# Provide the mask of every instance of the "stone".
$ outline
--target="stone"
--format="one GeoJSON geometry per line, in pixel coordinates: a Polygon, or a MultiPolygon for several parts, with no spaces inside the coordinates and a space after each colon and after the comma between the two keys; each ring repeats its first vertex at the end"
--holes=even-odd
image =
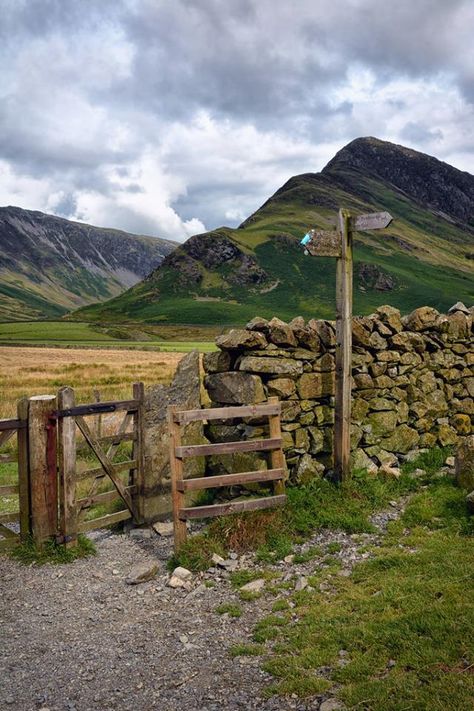
{"type": "Polygon", "coordinates": [[[377,331],[373,331],[370,337],[369,347],[375,350],[383,350],[387,348],[387,340],[382,337],[377,331]]]}
{"type": "Polygon", "coordinates": [[[306,452],[300,459],[296,472],[296,479],[299,484],[304,484],[316,478],[321,478],[324,472],[324,465],[313,458],[308,454],[306,452]]]}
{"type": "Polygon", "coordinates": [[[366,447],[365,452],[371,457],[375,457],[379,461],[380,465],[386,465],[390,467],[394,467],[398,464],[398,460],[394,453],[381,449],[377,446],[373,446],[371,447],[366,447]]]}
{"type": "Polygon", "coordinates": [[[342,711],[344,708],[343,704],[338,700],[333,698],[329,698],[321,703],[319,707],[319,711],[342,711]]]}
{"type": "Polygon", "coordinates": [[[469,337],[472,325],[472,317],[470,314],[469,316],[460,311],[457,311],[439,320],[438,327],[439,331],[444,334],[448,341],[461,340],[466,339],[469,337]]]}
{"type": "Polygon", "coordinates": [[[243,585],[240,589],[240,591],[257,593],[262,591],[265,585],[265,580],[260,578],[243,585]]]}
{"type": "Polygon", "coordinates": [[[302,575],[300,575],[297,579],[295,585],[295,592],[299,592],[305,589],[308,585],[308,581],[306,577],[302,575]]]}
{"type": "Polygon", "coordinates": [[[469,514],[473,515],[474,513],[474,491],[471,492],[471,493],[466,496],[466,506],[469,514]]]}
{"type": "Polygon", "coordinates": [[[399,405],[392,400],[385,398],[379,397],[381,398],[375,398],[370,401],[369,406],[369,410],[382,411],[388,411],[397,409],[399,405]]]}
{"type": "Polygon", "coordinates": [[[140,527],[135,528],[131,528],[128,533],[129,537],[134,540],[143,541],[151,538],[151,529],[147,526],[142,528],[140,527]]]}
{"type": "Polygon", "coordinates": [[[270,341],[276,345],[291,346],[297,346],[297,340],[290,326],[279,318],[275,317],[268,322],[268,336],[270,341]]]}
{"type": "Polygon", "coordinates": [[[308,327],[314,331],[318,335],[319,339],[323,345],[326,349],[330,349],[334,347],[336,343],[335,331],[333,326],[330,322],[323,320],[319,320],[311,319],[308,323],[308,327]]]}
{"type": "Polygon", "coordinates": [[[372,388],[374,384],[374,380],[369,374],[365,373],[361,373],[353,376],[354,386],[355,389],[365,389],[372,388]]]}
{"type": "Polygon", "coordinates": [[[172,522],[155,522],[152,526],[153,530],[159,535],[164,537],[168,537],[173,535],[174,529],[172,522]]]}
{"type": "Polygon", "coordinates": [[[138,564],[132,568],[129,574],[126,579],[126,583],[130,585],[136,585],[147,582],[155,578],[158,572],[158,564],[154,562],[150,564],[151,563],[138,564]]]}
{"type": "Polygon", "coordinates": [[[437,310],[431,307],[425,306],[416,309],[404,318],[404,323],[407,329],[413,331],[422,331],[434,327],[440,314],[437,310]]]}
{"type": "Polygon", "coordinates": [[[400,353],[398,351],[390,350],[385,350],[377,353],[377,360],[380,362],[394,363],[400,361],[401,359],[400,353]]]}
{"type": "Polygon", "coordinates": [[[390,327],[393,332],[397,333],[403,330],[403,325],[401,319],[400,310],[388,305],[384,305],[377,308],[376,312],[382,322],[390,327]]]}
{"type": "Polygon", "coordinates": [[[402,352],[413,351],[420,353],[426,350],[426,345],[424,339],[419,333],[407,331],[403,331],[394,335],[390,340],[391,342],[391,346],[394,350],[398,350],[402,352]]]}
{"type": "Polygon", "coordinates": [[[167,584],[170,587],[174,589],[179,588],[184,588],[189,590],[191,588],[192,572],[187,569],[180,566],[174,569],[167,584]]]}
{"type": "Polygon", "coordinates": [[[310,426],[308,429],[310,436],[310,454],[317,454],[323,450],[324,442],[324,437],[323,433],[320,428],[310,426]]]}
{"type": "Polygon", "coordinates": [[[469,435],[471,432],[471,418],[466,414],[458,413],[451,418],[450,423],[455,430],[459,435],[469,435]]]}
{"type": "Polygon", "coordinates": [[[205,377],[205,386],[212,401],[226,405],[235,404],[253,404],[261,402],[266,399],[261,379],[257,375],[253,375],[246,373],[231,371],[232,372],[210,374],[205,377]]]}
{"type": "Polygon", "coordinates": [[[351,458],[352,468],[356,470],[366,470],[370,474],[376,474],[378,470],[377,466],[368,456],[363,449],[360,448],[351,454],[351,458]]]}
{"type": "Polygon", "coordinates": [[[306,452],[309,450],[309,437],[308,433],[306,429],[300,426],[294,433],[295,448],[297,451],[306,452]]]}
{"type": "Polygon", "coordinates": [[[447,311],[448,315],[456,312],[459,311],[467,315],[470,315],[470,312],[468,308],[462,302],[458,301],[447,311]]]}
{"type": "Polygon", "coordinates": [[[353,345],[368,348],[370,345],[371,332],[364,327],[364,320],[356,317],[352,321],[352,335],[353,345]]]}
{"type": "Polygon", "coordinates": [[[282,400],[281,403],[281,418],[282,422],[292,422],[296,420],[299,416],[301,412],[301,407],[298,400],[282,400]]]}
{"type": "Polygon", "coordinates": [[[297,385],[299,396],[303,399],[311,399],[334,395],[334,372],[328,373],[304,373],[298,381],[297,385]]]}
{"type": "Polygon", "coordinates": [[[251,321],[246,324],[246,330],[252,331],[256,331],[265,333],[268,327],[268,320],[262,317],[256,316],[251,321]]]}
{"type": "Polygon", "coordinates": [[[458,485],[470,492],[474,490],[474,435],[470,435],[463,440],[460,445],[458,445],[455,457],[455,475],[458,485]]]}
{"type": "Polygon", "coordinates": [[[215,341],[218,348],[224,350],[253,349],[261,349],[266,348],[267,342],[265,335],[257,331],[252,331],[241,329],[231,329],[230,331],[217,337],[215,341]]]}
{"type": "Polygon", "coordinates": [[[375,436],[385,436],[391,433],[395,429],[397,422],[397,413],[392,410],[388,411],[380,411],[372,412],[367,416],[367,421],[372,427],[372,431],[375,436]]]}
{"type": "Polygon", "coordinates": [[[302,362],[288,358],[266,357],[258,356],[243,356],[239,363],[239,371],[243,371],[255,373],[260,373],[272,375],[286,375],[296,377],[303,373],[303,366],[302,362]]]}
{"type": "Polygon", "coordinates": [[[313,363],[313,371],[318,372],[329,372],[335,370],[335,361],[333,355],[329,353],[325,353],[323,356],[313,363]]]}
{"type": "Polygon", "coordinates": [[[230,353],[226,351],[214,351],[216,352],[206,353],[203,356],[203,368],[206,373],[214,373],[223,372],[231,370],[232,359],[230,353]]]}
{"type": "Polygon", "coordinates": [[[389,465],[390,464],[382,464],[379,470],[379,474],[388,478],[393,478],[398,479],[401,475],[400,469],[389,465]]]}
{"type": "Polygon", "coordinates": [[[458,436],[456,432],[450,425],[446,424],[440,424],[438,430],[438,439],[440,443],[443,447],[451,445],[456,444],[458,440],[458,436]]]}
{"type": "Polygon", "coordinates": [[[308,412],[301,414],[299,419],[301,424],[304,425],[311,425],[313,424],[315,420],[315,416],[314,412],[308,412]]]}
{"type": "Polygon", "coordinates": [[[365,400],[361,398],[355,398],[352,403],[352,421],[359,424],[363,422],[367,414],[369,407],[369,403],[365,400]]]}
{"type": "Polygon", "coordinates": [[[225,559],[216,553],[213,553],[211,560],[213,564],[218,566],[222,564],[222,562],[223,564],[225,559]]]}
{"type": "Polygon", "coordinates": [[[276,396],[280,398],[287,398],[294,394],[296,390],[296,386],[294,381],[289,378],[275,378],[277,379],[272,379],[267,382],[267,386],[268,394],[276,396]]]}
{"type": "Polygon", "coordinates": [[[382,440],[380,444],[386,450],[390,452],[407,453],[416,447],[419,441],[419,435],[417,431],[406,424],[400,424],[393,432],[390,436],[382,440]]]}

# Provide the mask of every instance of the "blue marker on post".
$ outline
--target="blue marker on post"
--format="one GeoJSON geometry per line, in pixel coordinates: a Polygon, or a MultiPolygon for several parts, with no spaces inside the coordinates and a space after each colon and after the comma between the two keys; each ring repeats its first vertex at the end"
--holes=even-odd
{"type": "Polygon", "coordinates": [[[311,235],[309,232],[305,234],[305,235],[301,241],[300,243],[304,246],[311,240],[311,235]]]}

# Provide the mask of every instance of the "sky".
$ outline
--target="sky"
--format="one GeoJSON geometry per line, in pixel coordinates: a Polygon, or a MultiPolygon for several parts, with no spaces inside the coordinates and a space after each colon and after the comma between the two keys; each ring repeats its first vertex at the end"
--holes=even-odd
{"type": "Polygon", "coordinates": [[[321,170],[339,149],[358,136],[374,136],[422,151],[469,172],[474,173],[474,0],[196,0],[0,0],[0,205],[15,205],[98,225],[182,241],[194,234],[223,225],[237,226],[293,175],[321,170]]]}

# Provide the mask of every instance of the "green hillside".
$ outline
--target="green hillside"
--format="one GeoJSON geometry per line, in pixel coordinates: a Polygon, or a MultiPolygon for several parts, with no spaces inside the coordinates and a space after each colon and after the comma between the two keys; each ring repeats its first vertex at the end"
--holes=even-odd
{"type": "Polygon", "coordinates": [[[310,227],[329,229],[339,207],[347,207],[355,213],[388,210],[395,219],[386,230],[356,234],[354,249],[354,313],[369,313],[378,305],[388,302],[406,312],[420,305],[431,305],[443,311],[459,300],[472,305],[474,301],[474,177],[423,154],[374,139],[357,139],[337,154],[321,173],[295,176],[237,229],[223,228],[191,238],[166,259],[150,276],[116,298],[102,304],[81,309],[72,316],[84,320],[224,324],[241,323],[256,314],[290,319],[296,315],[326,317],[334,316],[335,260],[305,257],[298,242],[310,227]]]}

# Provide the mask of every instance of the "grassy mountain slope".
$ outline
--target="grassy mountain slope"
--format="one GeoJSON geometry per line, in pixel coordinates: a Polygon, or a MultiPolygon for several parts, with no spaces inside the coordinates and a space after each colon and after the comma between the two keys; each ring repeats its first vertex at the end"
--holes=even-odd
{"type": "Polygon", "coordinates": [[[128,234],[118,230],[98,228],[34,211],[30,211],[15,207],[0,207],[0,320],[16,321],[31,318],[55,318],[82,305],[105,300],[117,295],[140,280],[157,267],[176,245],[170,241],[128,234]]]}
{"type": "Polygon", "coordinates": [[[168,322],[173,323],[240,323],[256,314],[287,319],[296,315],[330,317],[334,316],[335,260],[305,257],[298,242],[310,226],[329,230],[338,207],[343,206],[357,213],[388,210],[395,219],[387,230],[356,233],[354,253],[354,313],[368,313],[381,303],[388,302],[406,312],[424,303],[443,310],[459,299],[471,304],[474,300],[474,177],[426,155],[372,138],[362,138],[354,141],[340,151],[321,173],[293,177],[237,229],[223,228],[191,238],[165,259],[162,265],[144,280],[116,298],[103,304],[82,309],[73,316],[83,320],[168,322]]]}

